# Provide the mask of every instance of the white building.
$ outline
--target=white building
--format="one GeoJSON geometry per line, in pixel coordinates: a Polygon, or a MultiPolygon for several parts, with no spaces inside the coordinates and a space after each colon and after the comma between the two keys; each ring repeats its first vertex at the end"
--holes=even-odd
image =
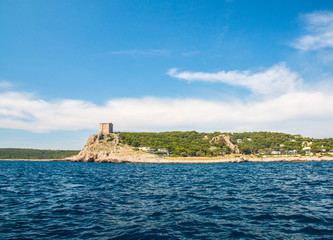
{"type": "Polygon", "coordinates": [[[288,154],[296,154],[297,152],[297,150],[290,150],[289,149],[288,154]]]}
{"type": "Polygon", "coordinates": [[[243,143],[243,140],[241,139],[237,139],[236,142],[239,143],[243,143]]]}
{"type": "Polygon", "coordinates": [[[144,147],[139,147],[138,149],[141,151],[149,152],[152,153],[157,151],[157,149],[156,148],[144,147]]]}
{"type": "Polygon", "coordinates": [[[281,153],[281,151],[272,151],[271,154],[274,155],[280,155],[281,153]]]}

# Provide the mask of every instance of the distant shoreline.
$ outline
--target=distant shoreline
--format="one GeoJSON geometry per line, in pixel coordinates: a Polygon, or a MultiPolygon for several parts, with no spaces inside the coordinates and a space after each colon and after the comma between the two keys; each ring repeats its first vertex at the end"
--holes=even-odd
{"type": "MultiPolygon", "coordinates": [[[[333,161],[333,157],[324,156],[322,157],[307,156],[297,157],[273,157],[259,158],[252,156],[247,157],[246,155],[241,157],[219,158],[190,158],[192,157],[186,158],[168,157],[153,159],[141,160],[143,159],[136,159],[134,158],[130,160],[126,159],[117,159],[101,161],[94,161],[94,163],[132,163],[163,164],[186,163],[234,163],[257,162],[312,162],[317,161],[315,162],[328,161],[333,161]]],[[[66,159],[0,159],[0,161],[10,161],[43,162],[59,161],[62,162],[88,162],[86,161],[74,161],[66,159]]]]}
{"type": "Polygon", "coordinates": [[[40,161],[38,162],[42,161],[46,162],[53,161],[65,161],[62,159],[0,159],[0,161],[40,161]]]}

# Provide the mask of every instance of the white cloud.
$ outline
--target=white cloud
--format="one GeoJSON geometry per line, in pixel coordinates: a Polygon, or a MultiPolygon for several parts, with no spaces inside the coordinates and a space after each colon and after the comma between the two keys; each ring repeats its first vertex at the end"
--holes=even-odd
{"type": "Polygon", "coordinates": [[[291,71],[286,67],[284,63],[279,64],[275,65],[268,69],[259,72],[243,71],[233,70],[235,71],[222,71],[215,73],[197,72],[193,72],[185,71],[181,72],[175,68],[170,69],[167,74],[173,77],[190,81],[197,81],[218,82],[225,83],[231,85],[237,86],[241,86],[249,89],[255,93],[264,94],[279,94],[292,91],[299,85],[302,81],[301,77],[296,73],[291,71]]]}
{"type": "Polygon", "coordinates": [[[327,11],[321,12],[316,12],[304,15],[301,18],[306,30],[307,30],[308,34],[302,36],[292,43],[291,45],[296,48],[302,50],[316,50],[326,48],[333,48],[333,12],[327,11]]]}
{"type": "Polygon", "coordinates": [[[97,105],[87,101],[67,99],[59,101],[48,101],[37,98],[33,95],[20,92],[8,92],[0,93],[0,128],[20,129],[35,132],[47,132],[57,130],[98,129],[98,122],[113,121],[117,130],[126,131],[161,131],[170,130],[225,131],[248,131],[261,130],[278,131],[302,134],[306,136],[332,136],[333,110],[333,95],[320,92],[303,92],[290,92],[275,98],[258,101],[245,102],[239,101],[230,102],[188,98],[158,98],[154,97],[113,99],[102,105],[97,105]]]}
{"type": "Polygon", "coordinates": [[[9,82],[7,81],[0,81],[0,90],[2,88],[7,89],[12,88],[13,85],[9,82]]]}

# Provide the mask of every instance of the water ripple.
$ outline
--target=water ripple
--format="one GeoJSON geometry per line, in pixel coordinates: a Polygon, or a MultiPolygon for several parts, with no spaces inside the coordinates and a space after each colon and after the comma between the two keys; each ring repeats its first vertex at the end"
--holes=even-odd
{"type": "Polygon", "coordinates": [[[172,164],[168,165],[150,164],[105,164],[48,162],[0,162],[0,239],[181,239],[330,239],[333,234],[333,189],[332,185],[333,173],[333,162],[285,163],[204,164],[172,164]]]}

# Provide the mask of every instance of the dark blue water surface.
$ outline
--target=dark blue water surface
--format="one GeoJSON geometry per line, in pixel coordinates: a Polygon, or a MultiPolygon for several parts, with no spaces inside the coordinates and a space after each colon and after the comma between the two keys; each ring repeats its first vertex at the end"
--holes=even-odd
{"type": "Polygon", "coordinates": [[[198,164],[112,164],[49,162],[11,162],[1,161],[0,166],[0,239],[189,239],[333,239],[333,162],[283,163],[198,164]]]}

